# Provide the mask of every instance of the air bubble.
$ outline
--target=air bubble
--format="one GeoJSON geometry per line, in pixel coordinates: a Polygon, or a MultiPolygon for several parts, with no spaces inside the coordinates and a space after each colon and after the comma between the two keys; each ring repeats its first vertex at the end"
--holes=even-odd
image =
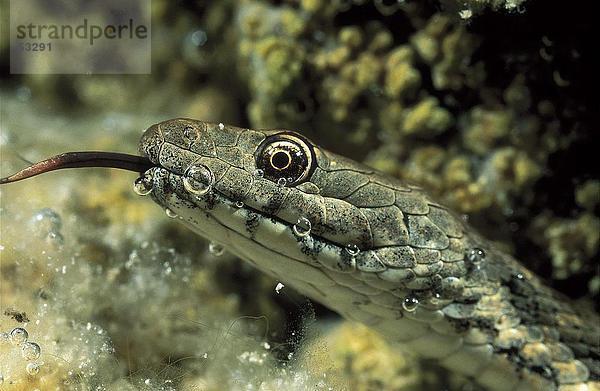
{"type": "Polygon", "coordinates": [[[14,328],[10,333],[10,340],[13,345],[20,345],[27,341],[27,340],[29,336],[27,331],[23,328],[14,328]]]}
{"type": "Polygon", "coordinates": [[[243,208],[244,206],[244,202],[240,201],[236,201],[235,203],[235,207],[239,209],[243,208]]]}
{"type": "Polygon", "coordinates": [[[170,218],[174,218],[178,217],[176,213],[170,209],[169,208],[165,208],[165,212],[168,217],[170,218]]]}
{"type": "Polygon", "coordinates": [[[345,250],[349,255],[354,256],[358,255],[360,253],[360,249],[357,245],[353,244],[348,244],[345,249],[345,250]]]}
{"type": "Polygon", "coordinates": [[[197,195],[203,195],[209,192],[214,184],[214,177],[212,172],[209,168],[205,166],[200,164],[196,164],[189,167],[186,172],[183,179],[184,188],[191,193],[197,195]]]}
{"type": "Polygon", "coordinates": [[[458,12],[460,18],[464,20],[470,19],[473,15],[472,10],[468,9],[465,9],[458,12]]]}
{"type": "Polygon", "coordinates": [[[49,244],[60,247],[64,244],[64,239],[63,235],[59,232],[55,231],[50,231],[47,236],[46,239],[49,244]]]}
{"type": "Polygon", "coordinates": [[[223,246],[217,243],[213,242],[212,241],[209,245],[208,249],[210,253],[211,254],[216,257],[222,256],[224,252],[225,251],[223,246]]]}
{"type": "Polygon", "coordinates": [[[28,363],[26,367],[26,370],[29,375],[34,376],[38,374],[40,370],[40,366],[38,363],[32,362],[33,363],[28,363]]]}
{"type": "Polygon", "coordinates": [[[197,30],[192,33],[191,33],[190,37],[192,44],[198,47],[203,46],[207,41],[207,35],[205,31],[201,30],[197,30]]]}
{"type": "Polygon", "coordinates": [[[419,304],[419,300],[416,297],[412,296],[408,296],[403,300],[402,305],[403,309],[408,312],[414,312],[417,308],[419,304]]]}
{"type": "Polygon", "coordinates": [[[281,187],[287,186],[286,185],[288,181],[287,179],[282,177],[277,180],[277,185],[281,187]]]}
{"type": "Polygon", "coordinates": [[[64,243],[63,237],[60,232],[62,225],[62,220],[59,214],[50,208],[45,208],[36,212],[31,219],[30,222],[32,229],[40,239],[44,239],[50,245],[54,247],[59,247],[64,243]]]}
{"type": "Polygon", "coordinates": [[[253,176],[256,178],[263,178],[264,176],[264,170],[260,169],[255,169],[253,172],[253,176]]]}
{"type": "Polygon", "coordinates": [[[33,220],[34,220],[38,228],[43,229],[45,228],[46,231],[55,230],[59,230],[62,226],[62,220],[59,214],[53,210],[49,208],[45,208],[40,210],[33,216],[33,220]]]}
{"type": "Polygon", "coordinates": [[[303,237],[307,236],[310,234],[312,227],[311,221],[304,217],[300,217],[297,221],[296,223],[293,227],[293,231],[296,236],[303,237]]]}
{"type": "Polygon", "coordinates": [[[23,344],[21,353],[23,358],[28,361],[30,361],[35,360],[39,358],[41,354],[41,350],[40,346],[36,343],[32,342],[25,342],[23,344]]]}
{"type": "Polygon", "coordinates": [[[134,181],[133,189],[136,194],[141,196],[145,196],[151,193],[153,189],[153,178],[152,174],[148,171],[134,181]]]}
{"type": "Polygon", "coordinates": [[[484,250],[480,248],[473,248],[469,250],[468,251],[466,256],[468,261],[472,263],[479,263],[483,261],[485,259],[486,255],[484,250]]]}

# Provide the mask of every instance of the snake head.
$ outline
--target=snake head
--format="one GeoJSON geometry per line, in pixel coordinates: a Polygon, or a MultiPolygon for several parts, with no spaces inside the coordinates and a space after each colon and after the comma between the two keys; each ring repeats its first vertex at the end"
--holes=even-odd
{"type": "MultiPolygon", "coordinates": [[[[154,125],[147,130],[140,143],[140,152],[156,165],[152,170],[152,198],[202,236],[225,246],[237,255],[254,263],[260,268],[285,281],[295,274],[304,292],[315,297],[314,291],[305,287],[307,278],[314,286],[332,284],[331,273],[354,273],[358,280],[375,279],[378,286],[387,282],[394,286],[417,277],[411,269],[415,264],[415,248],[425,248],[432,253],[433,268],[440,264],[438,251],[449,247],[449,238],[440,228],[422,215],[429,213],[427,199],[420,195],[412,197],[413,189],[385,177],[364,166],[321,149],[300,134],[286,130],[255,130],[187,119],[174,119],[154,125]],[[399,202],[413,212],[415,216],[403,215],[399,202]],[[408,224],[417,228],[413,237],[409,236],[408,224]]],[[[445,213],[440,209],[436,216],[445,213]]]]}

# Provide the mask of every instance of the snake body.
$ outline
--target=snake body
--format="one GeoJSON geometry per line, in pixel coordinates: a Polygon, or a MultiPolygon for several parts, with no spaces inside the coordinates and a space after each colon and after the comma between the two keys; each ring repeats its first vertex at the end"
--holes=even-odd
{"type": "Polygon", "coordinates": [[[175,119],[152,125],[143,136],[138,149],[156,166],[145,173],[154,200],[198,234],[225,247],[236,255],[349,319],[361,322],[376,330],[392,343],[397,343],[423,357],[436,359],[444,367],[472,378],[485,389],[494,390],[600,390],[600,330],[597,315],[578,312],[568,300],[550,288],[512,257],[500,251],[447,209],[430,198],[421,188],[403,183],[346,158],[328,152],[295,133],[281,130],[260,131],[185,119],[175,119]]]}
{"type": "Polygon", "coordinates": [[[431,199],[421,188],[384,175],[358,163],[324,150],[294,131],[279,130],[253,130],[187,119],[172,119],[149,127],[140,139],[140,156],[109,152],[69,152],[38,162],[0,181],[1,186],[57,169],[84,167],[113,167],[142,173],[133,186],[138,195],[147,195],[197,233],[226,247],[231,252],[347,318],[369,325],[390,341],[425,358],[436,359],[443,367],[471,378],[490,391],[558,390],[563,391],[600,391],[600,323],[597,314],[584,311],[545,284],[510,255],[504,253],[443,206],[431,199]]]}
{"type": "Polygon", "coordinates": [[[183,223],[202,236],[225,246],[229,251],[349,319],[361,322],[376,330],[392,343],[397,343],[423,357],[437,359],[443,367],[470,377],[489,390],[600,390],[600,331],[595,315],[585,316],[575,310],[568,300],[547,286],[512,257],[498,250],[447,209],[430,198],[419,188],[386,176],[353,161],[326,151],[298,135],[287,131],[259,131],[184,119],[176,119],[157,124],[147,130],[140,143],[140,152],[157,165],[146,174],[151,182],[153,199],[179,217],[183,223]],[[285,148],[287,141],[299,144],[298,150],[285,148]],[[298,163],[288,156],[303,155],[298,163]],[[285,154],[266,150],[279,147],[285,154]],[[201,184],[196,193],[190,183],[201,184]]]}

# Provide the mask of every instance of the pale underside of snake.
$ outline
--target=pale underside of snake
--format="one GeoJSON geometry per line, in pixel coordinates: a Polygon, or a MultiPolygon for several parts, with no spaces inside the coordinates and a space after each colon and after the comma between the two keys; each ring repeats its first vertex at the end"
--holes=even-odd
{"type": "Polygon", "coordinates": [[[220,244],[239,257],[349,319],[363,323],[382,334],[391,344],[398,344],[422,357],[436,359],[442,366],[473,379],[484,388],[495,391],[552,390],[600,390],[600,329],[597,313],[583,313],[508,254],[502,252],[416,186],[409,185],[323,149],[296,133],[283,130],[254,130],[187,119],[174,119],[151,126],[143,135],[139,147],[142,157],[104,152],[67,153],[36,164],[0,181],[6,184],[55,169],[96,166],[122,168],[143,173],[135,184],[139,194],[147,194],[197,234],[220,244]]]}

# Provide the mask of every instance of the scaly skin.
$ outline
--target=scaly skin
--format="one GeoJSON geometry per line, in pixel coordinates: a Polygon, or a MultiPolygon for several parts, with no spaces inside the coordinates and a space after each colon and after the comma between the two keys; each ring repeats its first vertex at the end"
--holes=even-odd
{"type": "Polygon", "coordinates": [[[257,175],[257,158],[263,151],[260,143],[283,131],[258,131],[185,119],[174,119],[149,127],[140,143],[140,151],[158,166],[147,171],[154,201],[173,212],[191,229],[207,239],[221,244],[238,256],[347,318],[361,322],[378,331],[390,341],[416,352],[419,356],[437,359],[442,366],[470,377],[489,390],[600,390],[600,325],[596,314],[584,316],[565,298],[545,285],[525,267],[478,235],[459,218],[427,196],[420,188],[403,183],[343,157],[331,153],[307,142],[312,160],[305,172],[307,176],[297,183],[277,184],[277,177],[257,175]],[[201,195],[190,192],[183,182],[190,166],[210,169],[205,182],[211,190],[201,195]],[[312,227],[308,234],[306,221],[294,228],[300,218],[308,219],[312,227]]]}

